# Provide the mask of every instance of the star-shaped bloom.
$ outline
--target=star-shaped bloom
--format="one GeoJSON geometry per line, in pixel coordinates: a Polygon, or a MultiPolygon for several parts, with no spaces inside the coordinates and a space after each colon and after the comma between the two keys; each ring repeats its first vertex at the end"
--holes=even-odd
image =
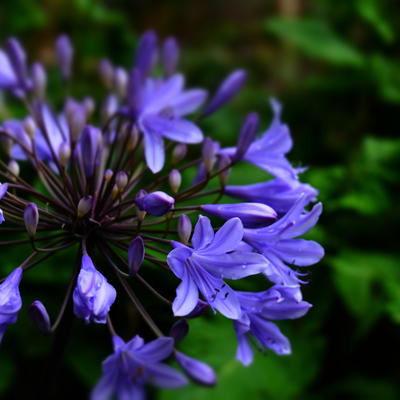
{"type": "Polygon", "coordinates": [[[184,375],[172,368],[160,362],[170,356],[174,347],[174,339],[167,337],[162,337],[145,344],[143,339],[137,335],[133,339],[126,343],[118,336],[113,336],[114,349],[114,353],[107,358],[102,364],[103,375],[91,394],[91,400],[107,400],[111,399],[114,393],[117,400],[145,400],[145,385],[150,384],[158,387],[167,388],[177,388],[186,384],[187,380],[184,375]]]}
{"type": "Polygon", "coordinates": [[[269,263],[262,255],[252,252],[235,251],[239,246],[243,237],[243,225],[239,218],[233,218],[229,220],[215,233],[208,218],[200,216],[194,230],[192,240],[193,248],[177,243],[178,247],[171,251],[167,258],[168,264],[176,276],[182,280],[176,291],[177,295],[173,303],[173,311],[176,316],[183,316],[189,314],[197,305],[199,298],[199,291],[210,306],[228,318],[235,319],[239,318],[241,313],[239,301],[234,291],[224,282],[223,278],[237,280],[252,275],[268,271],[269,263]]]}
{"type": "Polygon", "coordinates": [[[18,314],[22,306],[22,302],[19,290],[19,285],[22,278],[23,269],[19,267],[15,269],[12,273],[8,275],[4,282],[0,284],[0,343],[7,327],[7,326],[16,322],[18,314]]]}
{"type": "Polygon", "coordinates": [[[324,256],[324,250],[318,243],[314,241],[297,238],[310,230],[316,223],[322,211],[322,204],[318,203],[308,212],[304,210],[305,205],[309,203],[309,199],[303,195],[297,201],[287,213],[277,221],[268,227],[257,229],[245,229],[244,236],[244,241],[249,244],[257,251],[264,255],[270,262],[272,267],[266,273],[269,279],[276,284],[281,284],[298,286],[301,281],[298,277],[300,274],[290,268],[287,264],[292,264],[298,266],[308,266],[316,263],[324,256]]]}
{"type": "MultiPolygon", "coordinates": [[[[266,132],[262,134],[261,138],[253,142],[248,148],[242,159],[265,170],[272,175],[287,180],[297,179],[297,174],[305,169],[298,169],[293,167],[286,157],[286,155],[291,149],[293,144],[289,129],[287,125],[281,122],[281,106],[276,100],[271,99],[270,103],[274,114],[272,122],[266,132]]],[[[236,153],[237,149],[234,147],[221,150],[220,153],[228,155],[233,158],[236,153]]]]}
{"type": "Polygon", "coordinates": [[[203,139],[203,135],[198,126],[183,117],[193,112],[201,106],[207,95],[206,91],[199,89],[184,90],[184,77],[178,73],[165,80],[148,78],[139,89],[140,93],[135,96],[135,105],[137,116],[137,124],[144,137],[145,155],[147,164],[153,173],[159,172],[162,168],[164,164],[165,156],[163,138],[182,143],[200,143],[203,139]]]}
{"type": "Polygon", "coordinates": [[[291,353],[291,348],[288,340],[271,320],[295,319],[304,316],[312,305],[302,300],[298,290],[282,286],[276,285],[265,291],[256,293],[248,292],[236,292],[242,308],[242,317],[238,320],[234,321],[234,326],[238,342],[236,358],[245,365],[251,364],[253,357],[253,351],[250,345],[250,336],[254,337],[257,343],[262,350],[267,348],[273,351],[277,354],[282,355],[291,353]]]}

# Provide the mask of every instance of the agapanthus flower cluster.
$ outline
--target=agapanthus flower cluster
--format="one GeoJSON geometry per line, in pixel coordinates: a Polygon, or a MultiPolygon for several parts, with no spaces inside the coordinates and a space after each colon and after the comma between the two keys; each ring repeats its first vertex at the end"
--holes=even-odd
{"type": "Polygon", "coordinates": [[[325,253],[319,243],[301,238],[316,224],[322,209],[321,203],[314,204],[318,191],[298,178],[304,168],[296,168],[286,159],[293,143],[288,127],[281,119],[281,105],[275,100],[271,100],[273,119],[267,131],[259,132],[259,115],[253,112],[245,116],[233,147],[224,147],[203,131],[203,122],[231,100],[241,89],[246,79],[245,70],[231,72],[212,94],[201,88],[186,88],[184,76],[178,72],[179,46],[174,38],[159,40],[153,31],[148,31],[140,39],[135,53],[134,64],[127,69],[104,59],[99,62],[99,76],[104,85],[104,99],[73,98],[70,90],[74,67],[74,48],[65,34],[56,41],[55,52],[65,96],[60,105],[51,103],[52,95],[47,89],[47,73],[41,62],[30,64],[22,46],[15,38],[8,39],[0,51],[0,89],[13,101],[19,101],[25,108],[24,118],[3,118],[0,124],[0,137],[3,151],[0,163],[0,232],[11,237],[0,243],[4,246],[30,245],[32,252],[6,276],[5,267],[0,285],[0,339],[25,307],[18,287],[25,274],[34,274],[43,260],[61,252],[76,252],[76,265],[62,267],[70,270],[71,279],[58,316],[51,316],[39,298],[26,308],[39,332],[56,335],[61,322],[69,313],[89,324],[108,325],[114,352],[103,362],[103,374],[91,395],[91,399],[144,399],[147,385],[174,388],[187,384],[188,378],[207,386],[216,384],[216,376],[212,367],[178,350],[180,341],[186,336],[191,319],[211,312],[232,321],[232,334],[237,336],[236,358],[245,365],[252,363],[254,346],[280,354],[291,353],[290,343],[274,321],[297,318],[307,313],[311,305],[302,299],[301,285],[307,281],[307,273],[301,268],[317,263],[325,253]],[[142,338],[140,326],[123,340],[117,331],[113,311],[117,302],[130,302],[155,337],[142,338]],[[248,185],[236,186],[230,183],[230,172],[242,163],[249,163],[266,171],[266,182],[255,182],[249,175],[248,185]],[[258,280],[259,292],[244,292],[242,283],[249,275],[258,280]],[[136,286],[142,285],[151,302],[137,293],[136,286]],[[159,308],[142,305],[157,303],[163,308],[161,322],[159,308]],[[174,358],[180,370],[165,363],[174,358]],[[26,177],[20,176],[20,165],[29,172],[26,177]],[[152,276],[161,277],[155,285],[152,276]]]}

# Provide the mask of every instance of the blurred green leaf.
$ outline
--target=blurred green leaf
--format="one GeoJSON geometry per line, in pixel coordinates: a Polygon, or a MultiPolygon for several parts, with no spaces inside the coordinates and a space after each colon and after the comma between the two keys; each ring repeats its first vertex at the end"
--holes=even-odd
{"type": "Polygon", "coordinates": [[[266,30],[291,43],[306,54],[316,59],[336,65],[359,67],[363,65],[363,57],[361,53],[336,34],[327,23],[319,19],[292,19],[275,17],[267,20],[265,26],[266,30]]]}
{"type": "Polygon", "coordinates": [[[388,21],[388,18],[383,15],[382,4],[385,4],[379,0],[357,0],[355,3],[358,12],[361,17],[370,24],[383,40],[388,43],[392,43],[395,38],[395,33],[393,28],[388,21]]]}

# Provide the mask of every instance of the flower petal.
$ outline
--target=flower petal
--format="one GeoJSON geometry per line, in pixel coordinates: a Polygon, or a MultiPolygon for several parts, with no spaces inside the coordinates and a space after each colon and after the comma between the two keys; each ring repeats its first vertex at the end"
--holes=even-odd
{"type": "Polygon", "coordinates": [[[146,363],[155,363],[165,359],[166,358],[171,355],[174,347],[174,342],[173,338],[169,337],[161,337],[145,344],[135,352],[135,356],[141,359],[146,363]]]}
{"type": "Polygon", "coordinates": [[[210,243],[211,243],[214,238],[214,231],[211,225],[209,218],[204,216],[200,215],[197,223],[194,229],[194,232],[192,237],[192,241],[193,247],[197,250],[201,250],[210,243]]]}
{"type": "Polygon", "coordinates": [[[165,159],[164,146],[162,137],[159,134],[146,129],[143,133],[144,138],[145,156],[147,165],[153,173],[157,173],[163,168],[165,159]]]}
{"type": "Polygon", "coordinates": [[[184,316],[188,314],[196,307],[198,299],[198,289],[192,278],[189,275],[186,268],[181,283],[176,290],[176,294],[177,294],[172,306],[174,315],[177,316],[184,316]]]}

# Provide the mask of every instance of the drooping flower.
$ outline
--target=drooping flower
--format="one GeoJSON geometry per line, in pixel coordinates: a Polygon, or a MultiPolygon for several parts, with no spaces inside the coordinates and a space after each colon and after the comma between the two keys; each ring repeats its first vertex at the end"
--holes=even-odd
{"type": "Polygon", "coordinates": [[[299,197],[303,196],[307,197],[310,201],[315,201],[318,191],[310,185],[294,179],[286,180],[279,178],[268,181],[249,185],[235,186],[225,186],[225,193],[232,197],[247,201],[256,202],[260,202],[271,207],[277,212],[281,214],[286,213],[292,207],[299,197]]]}
{"type": "Polygon", "coordinates": [[[1,342],[7,326],[16,322],[18,314],[22,306],[22,301],[19,290],[19,285],[22,278],[23,269],[19,267],[9,274],[2,284],[0,284],[0,342],[1,342]]]}
{"type": "Polygon", "coordinates": [[[238,320],[234,321],[234,326],[238,341],[238,345],[236,357],[243,365],[250,365],[253,359],[253,351],[249,343],[250,335],[254,337],[257,343],[262,350],[267,348],[280,355],[289,354],[291,353],[290,341],[283,335],[278,327],[270,320],[296,319],[306,314],[311,305],[300,298],[298,290],[282,286],[276,285],[271,288],[263,292],[254,293],[252,292],[236,292],[240,302],[242,310],[242,317],[238,320]]]}
{"type": "Polygon", "coordinates": [[[309,202],[307,196],[301,196],[287,213],[277,221],[268,227],[257,229],[245,229],[244,234],[244,241],[249,244],[256,250],[265,256],[270,262],[272,267],[266,273],[269,279],[273,282],[279,284],[296,285],[300,282],[299,273],[291,269],[287,264],[292,264],[298,266],[308,266],[316,263],[324,256],[324,249],[316,242],[311,240],[299,239],[298,237],[309,231],[316,223],[322,211],[322,204],[318,203],[308,212],[304,210],[305,205],[309,202]]]}
{"type": "Polygon", "coordinates": [[[74,313],[79,318],[83,318],[86,323],[92,322],[99,323],[106,323],[106,318],[111,306],[114,302],[116,297],[116,290],[107,281],[105,277],[96,269],[90,257],[86,253],[82,257],[81,269],[77,279],[77,284],[74,290],[73,295],[74,313]]]}
{"type": "Polygon", "coordinates": [[[170,356],[173,350],[174,340],[168,337],[162,337],[145,344],[143,339],[137,335],[126,344],[119,336],[113,336],[114,349],[114,353],[103,362],[103,375],[91,394],[91,400],[112,400],[114,393],[117,400],[141,400],[145,399],[145,385],[148,384],[158,387],[167,388],[177,388],[186,384],[187,380],[180,372],[160,362],[170,356]]]}
{"type": "Polygon", "coordinates": [[[176,316],[183,316],[188,314],[196,307],[199,297],[199,291],[210,306],[228,318],[235,319],[240,317],[240,305],[234,292],[222,279],[239,279],[266,271],[269,266],[264,257],[259,254],[248,252],[232,252],[237,248],[243,237],[243,226],[239,218],[233,218],[227,221],[215,234],[208,217],[200,216],[194,230],[192,240],[193,248],[181,244],[168,255],[167,260],[168,264],[176,276],[182,280],[176,291],[177,295],[173,303],[173,311],[176,316]]]}

